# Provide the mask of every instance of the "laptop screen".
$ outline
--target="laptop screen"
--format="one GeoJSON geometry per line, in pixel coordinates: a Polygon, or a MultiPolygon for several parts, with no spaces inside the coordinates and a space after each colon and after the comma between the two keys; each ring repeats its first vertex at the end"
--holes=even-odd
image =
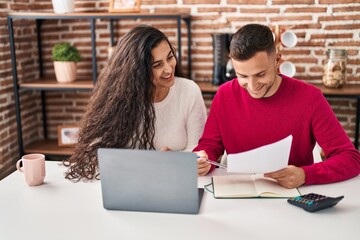
{"type": "Polygon", "coordinates": [[[197,159],[195,153],[185,152],[163,152],[148,150],[124,149],[111,149],[99,148],[98,155],[99,167],[104,208],[111,210],[144,211],[157,212],[184,213],[198,213],[199,209],[199,192],[197,182],[197,159]]]}

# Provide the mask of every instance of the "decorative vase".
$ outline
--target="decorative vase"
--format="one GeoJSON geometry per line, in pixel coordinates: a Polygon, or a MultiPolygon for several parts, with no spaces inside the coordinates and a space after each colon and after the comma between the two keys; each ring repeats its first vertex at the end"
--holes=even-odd
{"type": "Polygon", "coordinates": [[[76,77],[76,74],[77,66],[76,62],[66,62],[54,61],[54,68],[57,81],[61,83],[66,83],[75,81],[76,77]]]}
{"type": "Polygon", "coordinates": [[[75,0],[52,0],[52,2],[53,8],[55,13],[60,14],[69,13],[74,12],[75,0]]]}

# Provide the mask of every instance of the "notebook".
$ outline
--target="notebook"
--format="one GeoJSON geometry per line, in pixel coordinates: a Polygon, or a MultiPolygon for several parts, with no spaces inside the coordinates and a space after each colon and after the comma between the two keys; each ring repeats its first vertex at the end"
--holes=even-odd
{"type": "Polygon", "coordinates": [[[163,152],[147,150],[123,149],[112,149],[100,148],[98,151],[98,157],[103,203],[104,208],[110,210],[142,211],[149,212],[183,213],[190,214],[198,214],[203,192],[203,189],[198,189],[197,176],[197,158],[194,153],[186,152],[163,152]]]}
{"type": "Polygon", "coordinates": [[[297,188],[288,189],[281,186],[274,180],[269,178],[265,178],[262,174],[248,174],[246,175],[231,175],[213,176],[212,178],[213,194],[215,198],[256,198],[254,197],[263,198],[288,198],[297,196],[301,195],[297,188]]]}

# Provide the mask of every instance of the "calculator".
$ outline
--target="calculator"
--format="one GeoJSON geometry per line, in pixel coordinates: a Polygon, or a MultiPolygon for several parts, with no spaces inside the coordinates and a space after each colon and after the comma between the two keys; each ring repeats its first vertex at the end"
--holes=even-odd
{"type": "Polygon", "coordinates": [[[322,195],[314,193],[310,193],[308,194],[290,198],[287,201],[291,204],[300,207],[309,212],[314,212],[323,209],[331,207],[335,205],[341,200],[345,197],[343,196],[335,197],[335,198],[322,195]]]}

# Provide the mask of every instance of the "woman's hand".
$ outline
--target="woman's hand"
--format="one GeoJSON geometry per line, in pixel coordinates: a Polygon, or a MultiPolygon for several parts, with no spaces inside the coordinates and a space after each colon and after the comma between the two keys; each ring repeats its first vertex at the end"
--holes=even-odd
{"type": "Polygon", "coordinates": [[[164,146],[159,150],[164,152],[171,151],[173,150],[169,148],[170,147],[164,146]]]}
{"type": "Polygon", "coordinates": [[[280,185],[286,188],[295,188],[300,186],[304,184],[305,182],[305,173],[303,169],[292,165],[290,165],[285,168],[278,171],[273,172],[264,174],[264,177],[268,177],[273,179],[277,181],[280,185]]]}
{"type": "Polygon", "coordinates": [[[211,164],[207,162],[208,156],[206,152],[202,150],[198,152],[194,152],[196,153],[198,157],[197,161],[198,169],[198,176],[204,176],[209,172],[211,168],[211,164]]]}

